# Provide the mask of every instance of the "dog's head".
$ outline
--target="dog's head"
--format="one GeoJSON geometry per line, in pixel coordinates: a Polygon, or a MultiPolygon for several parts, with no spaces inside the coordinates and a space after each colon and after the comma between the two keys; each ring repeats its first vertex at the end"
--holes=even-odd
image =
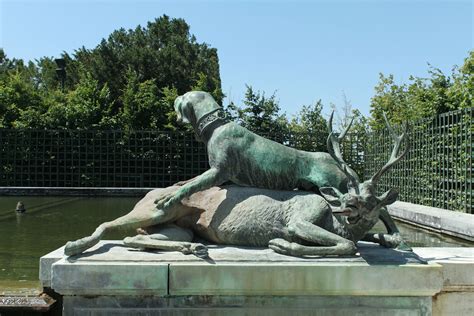
{"type": "Polygon", "coordinates": [[[198,91],[192,91],[184,94],[184,95],[177,97],[174,103],[174,108],[177,115],[177,119],[178,123],[192,123],[194,126],[201,116],[205,114],[219,106],[210,94],[206,92],[198,91]]]}

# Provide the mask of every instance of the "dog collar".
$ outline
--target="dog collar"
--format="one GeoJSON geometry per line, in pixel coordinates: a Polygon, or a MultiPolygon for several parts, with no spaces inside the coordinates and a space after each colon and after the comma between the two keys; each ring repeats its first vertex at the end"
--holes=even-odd
{"type": "Polygon", "coordinates": [[[202,136],[202,135],[207,128],[212,124],[217,121],[228,122],[228,119],[226,114],[221,108],[217,108],[217,109],[211,111],[207,113],[200,118],[197,123],[197,132],[198,136],[202,136]]]}

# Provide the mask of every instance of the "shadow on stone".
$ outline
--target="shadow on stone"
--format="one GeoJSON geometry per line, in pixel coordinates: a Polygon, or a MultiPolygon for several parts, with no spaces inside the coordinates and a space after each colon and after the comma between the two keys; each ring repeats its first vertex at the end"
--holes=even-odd
{"type": "Polygon", "coordinates": [[[103,254],[108,252],[113,248],[117,247],[124,248],[129,248],[122,244],[110,243],[104,243],[99,246],[100,247],[93,249],[95,250],[90,250],[80,254],[72,256],[67,257],[66,260],[69,262],[73,263],[80,259],[91,257],[96,255],[103,254]]]}
{"type": "Polygon", "coordinates": [[[381,246],[374,244],[370,244],[366,243],[362,244],[359,243],[358,245],[360,256],[370,265],[392,265],[415,264],[427,264],[427,261],[419,256],[413,252],[401,251],[389,248],[385,248],[381,246]]]}

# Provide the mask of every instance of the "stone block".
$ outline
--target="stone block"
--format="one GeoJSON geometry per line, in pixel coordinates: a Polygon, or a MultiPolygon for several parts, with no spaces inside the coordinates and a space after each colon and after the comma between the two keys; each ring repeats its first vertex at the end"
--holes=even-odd
{"type": "Polygon", "coordinates": [[[427,261],[439,264],[443,267],[443,291],[460,291],[464,290],[469,291],[474,291],[474,275],[473,271],[474,267],[474,248],[470,247],[436,248],[429,248],[413,248],[414,252],[427,261]]]}
{"type": "Polygon", "coordinates": [[[334,295],[357,296],[431,296],[440,291],[442,284],[442,274],[441,267],[437,265],[413,265],[409,264],[401,266],[359,264],[355,263],[309,263],[287,264],[255,264],[251,263],[237,264],[226,263],[218,264],[200,264],[174,263],[169,266],[169,295],[334,295]]]}
{"type": "Polygon", "coordinates": [[[395,217],[413,224],[418,225],[431,230],[450,235],[467,240],[474,241],[474,216],[471,214],[467,214],[433,207],[398,201],[387,207],[390,214],[395,217]]]}
{"type": "Polygon", "coordinates": [[[443,292],[433,298],[432,312],[434,316],[457,315],[474,315],[474,292],[443,292]]]}
{"type": "Polygon", "coordinates": [[[51,287],[51,268],[54,263],[62,259],[64,255],[64,247],[61,247],[41,257],[39,267],[39,279],[42,286],[43,287],[51,287]]]}
{"type": "Polygon", "coordinates": [[[431,299],[427,297],[376,297],[366,296],[362,297],[338,296],[224,296],[202,296],[154,297],[103,296],[92,298],[87,298],[79,296],[68,296],[64,298],[64,315],[114,316],[119,315],[159,315],[163,316],[180,315],[206,316],[211,315],[224,315],[228,316],[243,315],[284,316],[288,315],[305,316],[309,315],[328,316],[361,316],[370,315],[393,316],[424,316],[431,315],[431,299]]]}

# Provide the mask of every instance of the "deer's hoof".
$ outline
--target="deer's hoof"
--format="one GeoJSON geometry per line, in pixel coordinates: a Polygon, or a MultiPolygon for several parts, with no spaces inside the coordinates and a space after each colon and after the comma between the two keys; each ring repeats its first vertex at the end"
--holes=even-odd
{"type": "Polygon", "coordinates": [[[191,248],[193,254],[200,258],[207,258],[208,256],[208,249],[205,245],[201,244],[197,243],[199,244],[194,244],[191,248]]]}

